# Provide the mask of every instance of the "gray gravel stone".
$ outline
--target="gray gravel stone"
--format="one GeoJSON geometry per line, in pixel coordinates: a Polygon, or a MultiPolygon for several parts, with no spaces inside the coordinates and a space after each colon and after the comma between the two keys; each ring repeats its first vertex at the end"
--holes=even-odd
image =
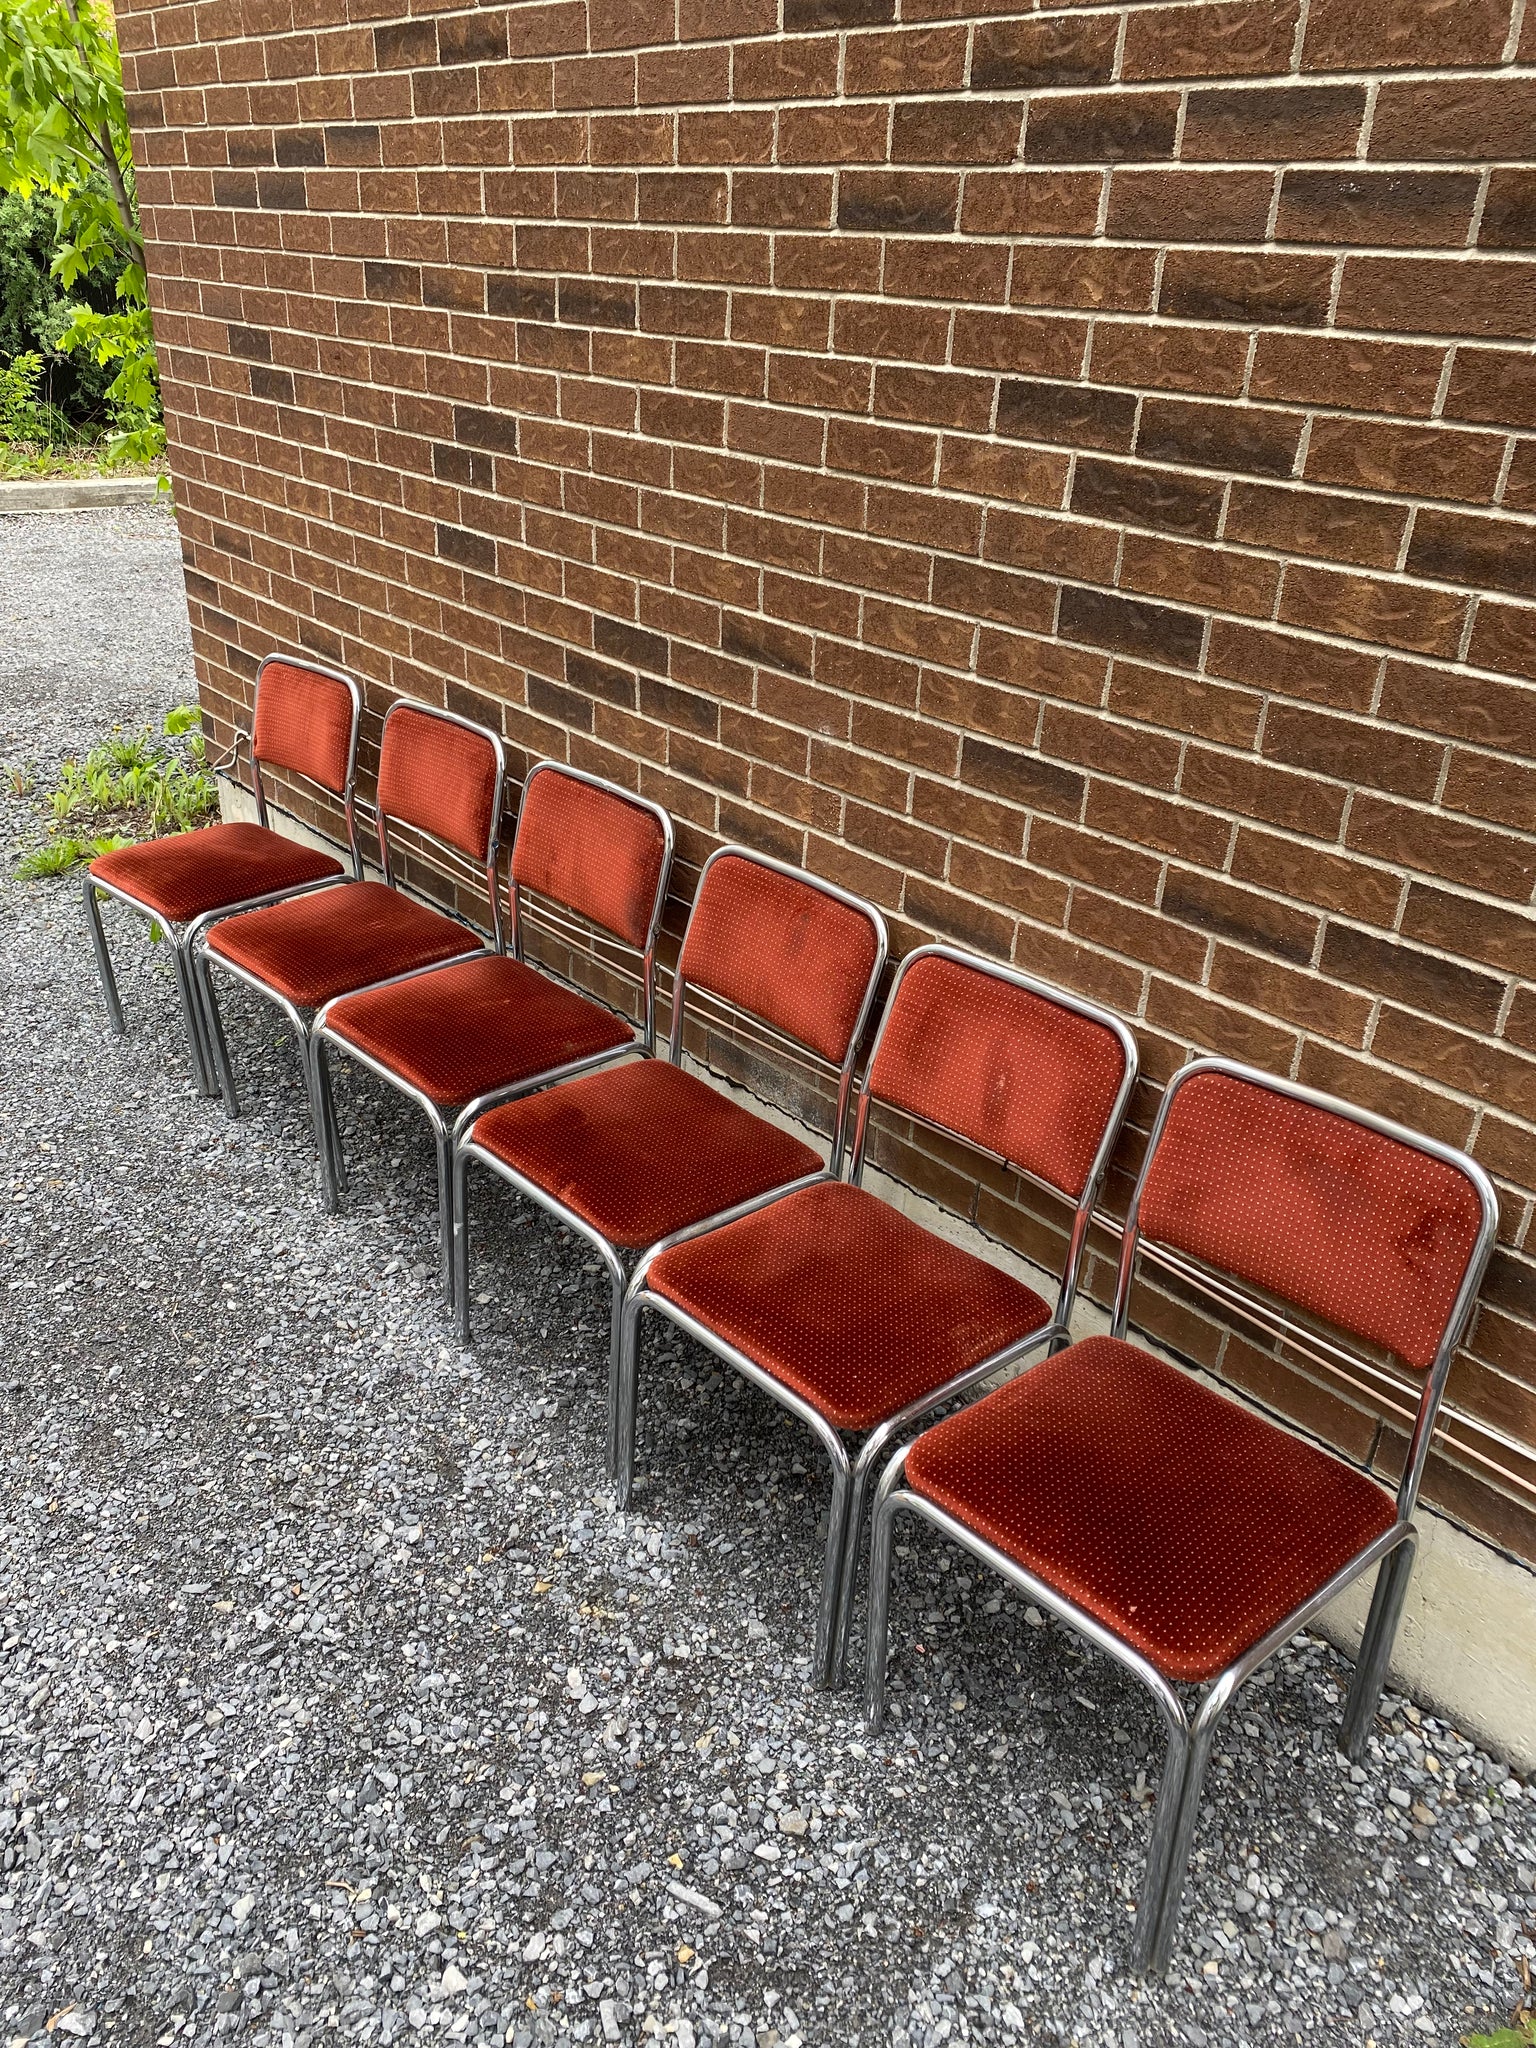
{"type": "MultiPolygon", "coordinates": [[[[1269,2044],[1304,2039],[1446,2044],[1514,2004],[1536,1921],[1536,1797],[1434,1716],[1390,1697],[1358,1771],[1334,1747],[1348,1667],[1320,1641],[1299,1638],[1240,1701],[1214,1765],[1176,1966],[1166,1986],[1137,1987],[1125,1966],[1158,1760],[1153,1716],[1129,1682],[931,1537],[914,1535],[899,1560],[889,1729],[867,1738],[853,1696],[819,1697],[807,1685],[824,1487],[807,1439],[687,1345],[649,1347],[635,1511],[617,1516],[602,1482],[604,1286],[579,1244],[487,1192],[477,1350],[456,1349],[434,1291],[432,1163],[424,1129],[401,1099],[350,1074],[340,1084],[355,1184],[348,1214],[321,1217],[303,1099],[273,1012],[229,1005],[249,1111],[238,1125],[191,1096],[165,957],[111,913],[131,1032],[106,1037],[72,883],[17,884],[6,869],[0,1117],[8,1198],[0,1239],[0,1939],[0,2040],[390,2042],[809,2043],[1269,2044]]],[[[0,700],[4,760],[49,768],[115,720],[134,726],[188,693],[192,675],[173,524],[152,510],[9,522],[0,700]]],[[[7,840],[33,830],[31,806],[5,792],[7,840]]]]}

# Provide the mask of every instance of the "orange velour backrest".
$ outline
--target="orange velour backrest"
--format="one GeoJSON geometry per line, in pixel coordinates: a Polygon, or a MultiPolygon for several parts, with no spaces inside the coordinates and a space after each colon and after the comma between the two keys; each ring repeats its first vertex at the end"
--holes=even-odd
{"type": "Polygon", "coordinates": [[[846,1057],[881,946],[874,915],[832,896],[806,880],[729,849],[708,864],[690,918],[677,971],[688,982],[741,1009],[838,1067],[846,1057]]]}
{"type": "Polygon", "coordinates": [[[1478,1238],[1483,1211],[1474,1181],[1456,1166],[1317,1104],[1298,1100],[1236,1075],[1207,1071],[1179,1085],[1142,1185],[1138,1221],[1142,1235],[1294,1305],[1345,1332],[1388,1349],[1415,1368],[1426,1369],[1436,1356],[1478,1238]]]}
{"type": "Polygon", "coordinates": [[[666,833],[660,816],[613,786],[590,783],[555,766],[532,772],[526,785],[511,861],[513,883],[559,902],[637,949],[643,949],[650,933],[666,858],[666,833]]]}
{"type": "Polygon", "coordinates": [[[481,728],[461,725],[406,704],[398,704],[389,712],[383,734],[377,790],[377,809],[391,819],[425,830],[477,860],[485,861],[494,830],[498,759],[489,734],[481,728]]]}
{"type": "Polygon", "coordinates": [[[354,707],[351,693],[343,682],[294,662],[269,659],[259,672],[252,735],[252,752],[261,763],[293,771],[337,794],[344,792],[352,751],[354,707]]]}
{"type": "Polygon", "coordinates": [[[1083,1193],[1125,1077],[1126,1056],[1121,1040],[1108,1026],[976,965],[935,954],[916,959],[900,978],[871,1069],[870,1092],[877,1101],[935,1124],[1039,1177],[1075,1200],[1083,1193]]]}

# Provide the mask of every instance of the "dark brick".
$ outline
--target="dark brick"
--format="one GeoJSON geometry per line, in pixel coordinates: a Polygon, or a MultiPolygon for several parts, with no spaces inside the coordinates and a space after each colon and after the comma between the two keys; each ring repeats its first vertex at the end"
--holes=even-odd
{"type": "Polygon", "coordinates": [[[421,272],[419,267],[402,263],[369,259],[364,262],[365,293],[369,299],[388,303],[421,304],[421,272]]]}
{"type": "Polygon", "coordinates": [[[1129,93],[1116,89],[1107,93],[1035,100],[1030,103],[1024,141],[1025,160],[1032,162],[1099,164],[1104,162],[1156,160],[1173,156],[1180,102],[1176,92],[1129,93]]]}
{"type": "Polygon", "coordinates": [[[842,172],[839,184],[837,227],[846,231],[948,234],[954,230],[959,192],[958,178],[942,174],[871,170],[842,172]]]}
{"type": "Polygon", "coordinates": [[[414,68],[434,65],[438,58],[437,31],[435,22],[430,19],[416,19],[380,26],[374,29],[375,64],[379,70],[414,68]]]}
{"type": "Polygon", "coordinates": [[[1062,590],[1058,628],[1061,638],[1145,658],[1162,659],[1190,669],[1198,665],[1205,623],[1199,614],[1101,591],[1068,586],[1062,590]]]}
{"type": "Polygon", "coordinates": [[[594,618],[594,643],[599,651],[632,666],[665,676],[670,666],[670,644],[666,636],[645,629],[626,621],[609,618],[599,614],[594,618]]]}
{"type": "Polygon", "coordinates": [[[433,449],[433,473],[439,480],[484,492],[492,491],[495,486],[494,459],[485,453],[437,443],[433,449]]]}
{"type": "Polygon", "coordinates": [[[1529,528],[1492,517],[1469,516],[1427,507],[1420,509],[1409,548],[1407,566],[1411,574],[1529,597],[1536,596],[1536,548],[1529,528]]]}
{"type": "Polygon", "coordinates": [[[252,364],[249,371],[251,393],[253,397],[281,403],[292,403],[294,399],[294,386],[291,372],[260,364],[252,364]]]}
{"type": "Polygon", "coordinates": [[[1463,964],[1338,923],[1331,923],[1325,936],[1319,967],[1324,974],[1465,1028],[1492,1032],[1502,998],[1504,983],[1493,977],[1472,971],[1463,964]]]}
{"type": "Polygon", "coordinates": [[[436,524],[436,551],[439,556],[474,570],[489,574],[494,573],[496,565],[496,543],[488,536],[443,522],[436,524]]]}
{"type": "Polygon", "coordinates": [[[487,278],[487,311],[494,315],[529,321],[552,322],[556,319],[557,295],[555,280],[505,273],[494,273],[487,278]]]}
{"type": "Polygon", "coordinates": [[[273,139],[275,161],[280,167],[297,169],[310,168],[324,168],[326,161],[324,133],[318,128],[277,130],[273,139]]]}
{"type": "Polygon", "coordinates": [[[1245,404],[1217,405],[1182,399],[1149,398],[1144,402],[1137,440],[1137,453],[1152,459],[1275,476],[1291,475],[1303,423],[1301,415],[1267,410],[1245,404]]]}
{"type": "Polygon", "coordinates": [[[442,17],[437,24],[438,60],[443,65],[481,63],[504,59],[508,53],[507,16],[503,13],[482,6],[472,14],[442,17]]]}
{"type": "Polygon", "coordinates": [[[895,0],[783,0],[783,26],[786,34],[822,29],[858,28],[882,25],[894,21],[896,12],[895,0]]]}
{"type": "Polygon", "coordinates": [[[253,362],[270,362],[272,358],[271,338],[267,330],[232,324],[227,329],[229,350],[233,356],[253,362]]]}
{"type": "Polygon", "coordinates": [[[634,285],[586,279],[560,278],[558,295],[558,317],[561,322],[604,328],[633,328],[636,324],[636,298],[634,285]]]}
{"type": "Polygon", "coordinates": [[[565,678],[568,684],[586,695],[629,710],[635,710],[637,700],[635,675],[629,672],[598,661],[578,650],[567,648],[564,657],[565,678]]]}
{"type": "Polygon", "coordinates": [[[1333,261],[1326,255],[1253,254],[1174,249],[1165,258],[1158,309],[1167,316],[1198,320],[1237,321],[1249,325],[1319,328],[1327,324],[1332,286],[1333,261]]]}
{"type": "Polygon", "coordinates": [[[1173,868],[1165,883],[1160,906],[1167,916],[1296,965],[1308,965],[1313,952],[1319,920],[1256,891],[1239,888],[1222,878],[1173,868]]]}
{"type": "Polygon", "coordinates": [[[593,730],[594,712],[592,700],[578,692],[530,672],[526,684],[526,700],[530,710],[574,730],[589,733],[593,730]]]}
{"type": "Polygon", "coordinates": [[[1018,438],[1125,452],[1130,451],[1138,401],[1134,394],[1077,384],[1020,379],[1004,381],[1000,389],[997,416],[997,432],[1018,438]]]}
{"type": "Polygon", "coordinates": [[[1026,807],[1074,819],[1080,812],[1087,779],[1083,774],[1037,755],[1001,746],[968,734],[962,746],[960,777],[965,783],[1026,807]]]}
{"type": "Polygon", "coordinates": [[[515,455],[518,450],[518,423],[516,417],[500,412],[455,405],[453,415],[455,440],[462,445],[505,455],[515,455]]]}
{"type": "Polygon", "coordinates": [[[258,204],[257,178],[254,172],[215,172],[213,179],[214,205],[236,211],[253,210],[258,204]]]}
{"type": "Polygon", "coordinates": [[[1106,84],[1112,75],[1119,19],[1111,13],[979,23],[975,32],[969,82],[973,90],[1023,91],[1106,84]]]}
{"type": "Polygon", "coordinates": [[[308,202],[305,178],[301,172],[273,171],[258,174],[259,205],[265,210],[302,211],[307,210],[308,202]]]}
{"type": "Polygon", "coordinates": [[[1070,509],[1090,516],[1195,537],[1214,538],[1218,527],[1225,487],[1215,480],[1137,464],[1115,463],[1082,456],[1075,466],[1070,509]]]}
{"type": "Polygon", "coordinates": [[[380,160],[380,130],[377,124],[331,124],[324,129],[324,159],[331,164],[341,166],[360,166],[377,164],[380,160]]]}

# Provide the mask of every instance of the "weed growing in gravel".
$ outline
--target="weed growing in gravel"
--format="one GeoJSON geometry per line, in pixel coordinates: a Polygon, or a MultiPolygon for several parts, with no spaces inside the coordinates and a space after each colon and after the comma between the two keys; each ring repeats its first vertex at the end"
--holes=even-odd
{"type": "Polygon", "coordinates": [[[1511,2015],[1509,2025],[1485,2034],[1462,2035],[1462,2048],[1536,2048],[1536,2012],[1531,2009],[1529,2002],[1532,1987],[1530,1965],[1522,1957],[1520,1965],[1525,1994],[1511,2015]]]}
{"type": "MultiPolygon", "coordinates": [[[[207,768],[198,707],[185,705],[172,709],[163,722],[164,738],[181,742],[180,749],[165,746],[148,732],[110,737],[81,760],[64,760],[57,785],[42,799],[49,818],[49,838],[21,855],[16,870],[24,880],[62,874],[78,863],[143,837],[190,830],[204,822],[215,807],[216,788],[207,768]],[[65,834],[66,824],[78,828],[65,834]]],[[[28,795],[33,783],[24,770],[10,769],[12,794],[28,795]]]]}
{"type": "Polygon", "coordinates": [[[129,839],[115,835],[93,838],[57,838],[49,840],[22,856],[17,865],[17,874],[23,880],[44,879],[64,873],[77,864],[133,843],[129,839]]]}

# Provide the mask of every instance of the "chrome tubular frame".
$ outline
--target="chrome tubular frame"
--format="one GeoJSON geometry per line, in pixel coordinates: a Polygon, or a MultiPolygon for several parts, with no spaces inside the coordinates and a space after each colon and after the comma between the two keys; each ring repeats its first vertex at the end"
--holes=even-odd
{"type": "MultiPolygon", "coordinates": [[[[173,922],[121,887],[95,879],[88,871],[84,879],[84,905],[88,932],[113,1036],[122,1037],[127,1029],[97,898],[107,896],[127,906],[165,935],[172,948],[172,958],[197,1093],[206,1098],[220,1093],[214,1043],[193,948],[200,934],[219,919],[332,884],[334,877],[252,896],[206,911],[177,931],[173,922]]],[[[348,692],[352,709],[346,778],[342,791],[348,840],[354,873],[360,879],[363,869],[355,829],[355,775],[362,696],[354,678],[302,654],[274,650],[258,665],[254,694],[259,698],[262,676],[273,663],[297,667],[341,684],[348,692]]],[[[249,752],[258,824],[270,830],[266,800],[252,729],[236,728],[224,761],[236,765],[242,741],[249,752]]]]}
{"type": "MultiPolygon", "coordinates": [[[[332,1143],[322,1150],[325,1208],[334,1212],[341,1200],[341,1145],[329,1072],[329,1048],[333,1046],[423,1109],[434,1138],[438,1175],[440,1274],[446,1303],[451,1311],[455,1301],[454,1219],[455,1213],[454,1149],[459,1139],[479,1115],[504,1102],[613,1062],[637,1049],[650,1053],[654,1046],[655,945],[664,910],[675,841],[671,819],[661,807],[588,773],[546,760],[533,765],[523,785],[522,804],[536,775],[549,771],[603,790],[656,816],[663,831],[663,858],[642,958],[643,1024],[633,1044],[608,1048],[483,1093],[465,1105],[439,1105],[382,1062],[362,1050],[331,1017],[332,1008],[347,997],[336,997],[318,1012],[310,1029],[317,1090],[327,1118],[332,1143]]],[[[510,923],[506,933],[514,958],[523,963],[522,907],[519,887],[509,874],[510,923]]],[[[382,988],[440,971],[448,962],[417,969],[374,986],[382,988]]],[[[496,899],[494,845],[488,867],[488,886],[496,899]]],[[[498,904],[496,951],[506,951],[498,904]]],[[[518,832],[525,812],[520,808],[518,832]]]]}
{"type": "MultiPolygon", "coordinates": [[[[851,1463],[843,1437],[815,1408],[764,1368],[648,1285],[650,1264],[664,1251],[736,1219],[726,1215],[678,1233],[649,1250],[637,1264],[626,1298],[619,1356],[620,1415],[616,1477],[621,1508],[627,1503],[632,1482],[635,1442],[640,1316],[649,1310],[674,1324],[808,1425],[827,1453],[832,1485],[826,1558],[818,1617],[814,1670],[817,1684],[828,1689],[843,1684],[868,1476],[890,1445],[989,1378],[1021,1364],[1034,1351],[1050,1354],[1071,1338],[1069,1327],[1089,1225],[1138,1073],[1135,1038],[1117,1016],[1025,974],[944,944],[916,948],[900,964],[870,1055],[859,1096],[848,1180],[856,1186],[862,1183],[873,1088],[880,1050],[905,976],[920,960],[942,958],[1024,989],[1110,1031],[1121,1045],[1123,1075],[1082,1193],[1077,1199],[1055,1309],[1049,1321],[905,1406],[866,1434],[851,1463]]],[[[737,1213],[746,1214],[779,1200],[793,1190],[776,1190],[737,1213]]],[[[1026,1175],[1060,1200],[1062,1191],[1026,1175]]]]}
{"type": "MultiPolygon", "coordinates": [[[[1204,1776],[1217,1725],[1242,1684],[1348,1585],[1375,1566],[1380,1568],[1343,1717],[1340,1746],[1353,1761],[1362,1755],[1385,1675],[1413,1563],[1418,1537],[1411,1518],[1446,1376],[1476,1299],[1497,1232],[1497,1202],[1488,1174],[1464,1153],[1331,1096],[1222,1058],[1192,1060],[1174,1076],[1163,1096],[1127,1215],[1115,1292],[1113,1334],[1125,1337],[1137,1254],[1159,1259],[1159,1247],[1141,1243],[1138,1220],[1145,1179],[1178,1089],[1200,1073],[1221,1073],[1322,1109],[1451,1165],[1471,1182],[1479,1198],[1482,1222],[1425,1384],[1392,1525],[1343,1565],[1333,1576],[1185,1704],[1157,1668],[1102,1622],[928,1499],[900,1486],[908,1446],[891,1459],[879,1481],[871,1538],[870,1605],[866,1676],[866,1714],[872,1731],[883,1721],[894,1515],[902,1510],[919,1516],[1136,1676],[1152,1695],[1167,1728],[1168,1746],[1136,1921],[1133,1961],[1139,1975],[1162,1976],[1171,1961],[1204,1776]]],[[[1230,1279],[1208,1288],[1213,1297],[1279,1333],[1305,1342],[1308,1329],[1230,1279]]],[[[1200,1286],[1203,1269],[1180,1259],[1180,1276],[1200,1286]]]]}
{"type": "MultiPolygon", "coordinates": [[[[453,1294],[458,1341],[470,1343],[468,1167],[472,1161],[480,1163],[596,1249],[608,1275],[611,1293],[607,1436],[610,1473],[619,1480],[620,1402],[620,1362],[628,1272],[625,1249],[610,1242],[577,1214],[472,1139],[474,1121],[492,1104],[487,1100],[469,1105],[460,1115],[454,1149],[452,1206],[454,1242],[453,1294]]],[[[888,937],[884,920],[876,908],[825,880],[747,848],[729,843],[709,855],[701,871],[696,904],[712,862],[728,854],[790,876],[844,903],[874,924],[877,951],[840,1074],[839,1123],[834,1133],[830,1167],[693,1225],[691,1231],[707,1229],[791,1190],[837,1174],[842,1157],[848,1085],[888,953],[888,937]]],[[[680,1066],[686,986],[680,975],[673,985],[671,1026],[666,1054],[669,1063],[680,1066]]],[[[641,1261],[659,1245],[628,1254],[641,1261]]]]}
{"type": "MultiPolygon", "coordinates": [[[[211,969],[214,965],[276,1006],[293,1026],[321,1165],[322,1206],[334,1211],[346,1187],[346,1176],[336,1113],[324,1057],[317,1048],[314,1033],[323,1009],[308,1020],[300,1009],[254,974],[211,950],[205,929],[198,937],[194,955],[196,979],[228,1117],[240,1116],[239,1099],[211,969]]],[[[505,751],[499,736],[454,712],[401,697],[384,716],[384,733],[396,712],[405,708],[483,736],[494,752],[495,772],[486,850],[482,864],[499,949],[503,932],[496,867],[505,776],[505,751]]],[[[387,815],[381,808],[375,814],[385,886],[400,888],[391,871],[387,815]]],[[[463,859],[458,849],[422,828],[411,828],[452,856],[463,859]]],[[[351,886],[343,878],[316,886],[334,888],[351,886]]],[[[359,879],[362,871],[354,834],[353,849],[359,879]]],[[[402,975],[383,978],[378,987],[409,977],[402,975]]],[[[484,942],[465,924],[479,947],[484,942]]],[[[466,946],[462,959],[477,948],[466,946]]],[[[354,726],[353,761],[357,742],[354,726]]]]}

